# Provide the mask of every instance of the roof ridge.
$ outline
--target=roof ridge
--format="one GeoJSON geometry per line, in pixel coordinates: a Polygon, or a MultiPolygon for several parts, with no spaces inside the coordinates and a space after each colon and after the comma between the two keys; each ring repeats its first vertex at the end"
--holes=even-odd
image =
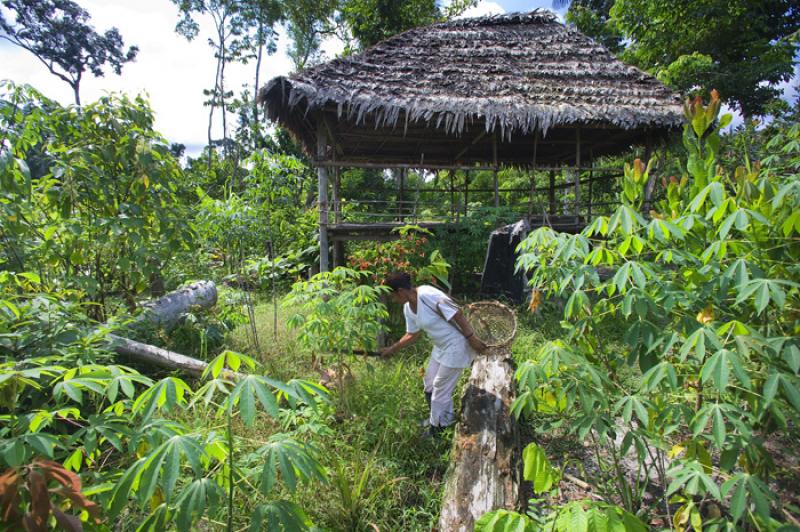
{"type": "MultiPolygon", "coordinates": [[[[465,27],[486,26],[503,25],[542,24],[558,22],[558,17],[553,11],[543,8],[538,8],[528,12],[514,12],[466,18],[459,18],[434,24],[431,26],[442,27],[465,27]]],[[[423,25],[417,29],[425,28],[423,25]]]]}

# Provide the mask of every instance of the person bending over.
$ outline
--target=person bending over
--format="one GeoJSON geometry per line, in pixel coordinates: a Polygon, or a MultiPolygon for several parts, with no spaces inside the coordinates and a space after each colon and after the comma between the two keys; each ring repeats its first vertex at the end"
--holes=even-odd
{"type": "Polygon", "coordinates": [[[428,435],[432,435],[455,422],[453,394],[462,370],[470,366],[476,352],[482,352],[487,347],[476,335],[463,314],[449,296],[435,287],[427,285],[413,286],[409,273],[397,272],[386,277],[384,284],[391,289],[390,296],[393,301],[402,304],[406,325],[406,333],[396,343],[381,350],[381,356],[388,357],[417,341],[422,331],[428,335],[434,345],[423,381],[425,394],[430,410],[428,435]]]}

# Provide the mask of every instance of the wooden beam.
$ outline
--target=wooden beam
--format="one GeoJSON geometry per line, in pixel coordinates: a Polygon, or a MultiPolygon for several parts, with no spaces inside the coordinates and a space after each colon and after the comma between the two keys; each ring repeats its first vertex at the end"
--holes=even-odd
{"type": "Polygon", "coordinates": [[[533,152],[532,165],[533,169],[530,173],[529,171],[530,187],[529,205],[528,212],[528,217],[531,218],[533,211],[534,197],[536,188],[535,187],[535,172],[537,162],[538,140],[538,129],[534,135],[534,141],[533,152]]]}

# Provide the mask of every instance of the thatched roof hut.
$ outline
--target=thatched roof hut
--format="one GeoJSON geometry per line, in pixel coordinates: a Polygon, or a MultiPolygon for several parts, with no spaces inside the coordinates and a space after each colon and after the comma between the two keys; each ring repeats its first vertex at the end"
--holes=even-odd
{"type": "Polygon", "coordinates": [[[580,32],[558,22],[552,13],[538,10],[527,14],[510,14],[452,21],[413,29],[390,38],[356,55],[333,60],[288,77],[276,77],[260,90],[259,99],[265,104],[268,116],[290,130],[319,161],[335,159],[341,164],[415,165],[430,167],[481,163],[531,165],[536,151],[536,165],[575,164],[576,129],[585,158],[624,151],[632,145],[662,135],[683,121],[679,98],[653,77],[614,58],[608,50],[580,32]],[[334,150],[322,157],[317,147],[318,133],[323,129],[334,150]]]}

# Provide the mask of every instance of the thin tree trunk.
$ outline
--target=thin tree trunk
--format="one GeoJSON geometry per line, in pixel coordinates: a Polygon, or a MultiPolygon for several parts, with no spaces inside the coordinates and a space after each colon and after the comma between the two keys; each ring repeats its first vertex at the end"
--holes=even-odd
{"type": "Polygon", "coordinates": [[[264,24],[262,19],[263,15],[263,9],[259,6],[259,22],[257,38],[258,44],[257,59],[255,73],[255,80],[253,98],[253,123],[252,127],[253,135],[253,144],[254,148],[259,148],[261,144],[258,105],[257,101],[260,78],[260,68],[262,60],[263,48],[264,24]]]}

